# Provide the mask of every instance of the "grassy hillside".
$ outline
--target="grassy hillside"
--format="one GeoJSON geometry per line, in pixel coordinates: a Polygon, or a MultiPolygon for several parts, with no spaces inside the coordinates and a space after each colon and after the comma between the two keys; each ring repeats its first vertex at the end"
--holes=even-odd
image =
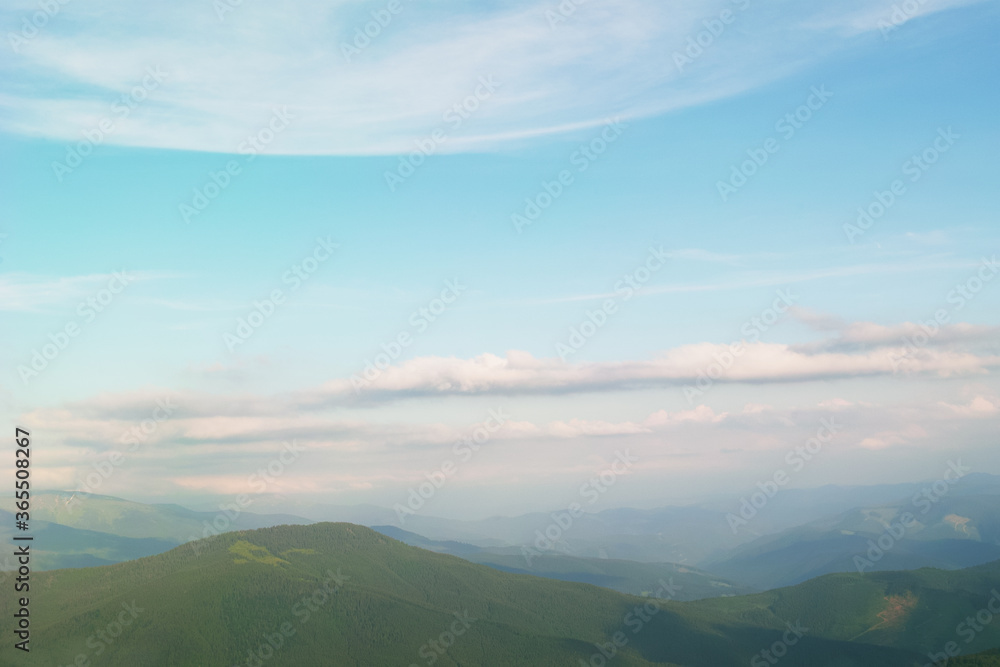
{"type": "MultiPolygon", "coordinates": [[[[139,667],[146,665],[243,665],[270,635],[279,646],[266,665],[337,665],[428,664],[445,665],[575,665],[588,660],[619,631],[626,643],[614,658],[614,665],[688,665],[692,667],[743,665],[780,640],[789,622],[809,628],[782,659],[781,665],[841,666],[897,665],[909,667],[955,637],[956,624],[983,607],[991,589],[1000,585],[1000,564],[958,572],[935,571],[828,576],[796,587],[743,597],[686,602],[653,601],[585,585],[506,573],[459,559],[410,547],[366,528],[347,524],[315,524],[229,533],[203,541],[197,551],[190,544],[156,556],[109,566],[32,574],[31,588],[32,652],[16,658],[18,665],[69,665],[80,655],[99,665],[139,667]],[[448,649],[435,650],[443,632],[448,649]]],[[[983,650],[1000,646],[1000,627],[989,626],[962,649],[983,650]]],[[[11,619],[13,596],[0,597],[0,614],[11,619]]],[[[10,643],[0,648],[0,664],[15,664],[10,643]]]]}

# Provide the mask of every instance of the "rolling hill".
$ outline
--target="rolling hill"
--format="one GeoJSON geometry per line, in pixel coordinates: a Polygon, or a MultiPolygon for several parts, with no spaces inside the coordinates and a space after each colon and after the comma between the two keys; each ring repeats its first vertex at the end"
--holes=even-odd
{"type": "MultiPolygon", "coordinates": [[[[199,666],[256,664],[263,654],[268,665],[556,665],[601,664],[600,652],[614,653],[614,665],[684,665],[692,667],[743,666],[766,651],[782,651],[781,665],[857,667],[924,664],[927,654],[965,636],[958,631],[965,619],[983,609],[1000,581],[1000,563],[959,571],[922,570],[915,572],[829,575],[794,587],[748,596],[684,602],[634,597],[583,584],[550,580],[503,572],[454,557],[417,549],[355,524],[320,524],[232,532],[204,540],[197,551],[186,546],[158,555],[108,566],[36,573],[31,578],[30,605],[33,636],[30,654],[17,655],[17,665],[71,665],[78,657],[108,666],[199,666]]],[[[1000,647],[1000,625],[986,625],[961,647],[963,654],[1000,647]]],[[[17,610],[13,596],[0,597],[0,613],[9,618],[17,610]]],[[[13,665],[12,646],[0,647],[0,662],[13,665]]]]}

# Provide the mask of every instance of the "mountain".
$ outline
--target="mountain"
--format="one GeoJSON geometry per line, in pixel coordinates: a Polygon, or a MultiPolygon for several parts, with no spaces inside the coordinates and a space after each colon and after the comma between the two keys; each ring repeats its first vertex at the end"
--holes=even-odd
{"type": "MultiPolygon", "coordinates": [[[[933,486],[932,482],[854,486],[831,485],[810,489],[780,489],[750,521],[734,533],[727,517],[740,511],[742,500],[758,490],[753,486],[745,494],[715,497],[698,503],[649,509],[617,508],[586,512],[555,544],[553,551],[570,556],[625,559],[648,562],[674,562],[698,567],[754,540],[862,507],[902,503],[933,486]]],[[[289,513],[314,521],[346,522],[369,526],[393,525],[438,541],[454,541],[490,548],[531,546],[562,510],[471,520],[454,520],[431,515],[424,511],[401,516],[391,509],[368,505],[348,506],[306,502],[289,495],[261,494],[254,496],[254,512],[289,513]]],[[[948,496],[1000,494],[1000,476],[970,472],[948,490],[948,496]]],[[[233,499],[221,496],[205,509],[233,499]]]]}
{"type": "MultiPolygon", "coordinates": [[[[867,554],[870,540],[878,540],[894,518],[909,510],[920,521],[866,570],[901,570],[932,566],[951,570],[1000,559],[1000,476],[968,473],[938,496],[934,483],[780,490],[747,525],[734,533],[726,517],[738,509],[738,499],[717,499],[697,505],[646,510],[622,508],[582,514],[566,531],[564,511],[461,521],[420,514],[406,516],[406,530],[393,535],[421,547],[461,556],[507,570],[598,584],[631,594],[646,591],[657,567],[670,562],[697,573],[705,587],[690,581],[688,590],[709,597],[720,593],[731,581],[736,593],[792,585],[826,573],[857,570],[855,556],[867,554]],[[545,558],[533,561],[547,568],[527,567],[521,552],[527,546],[545,558]],[[427,537],[421,545],[401,535],[410,532],[427,537]],[[657,564],[646,569],[637,563],[657,564]]],[[[307,524],[316,518],[374,525],[399,519],[394,511],[369,505],[345,506],[309,503],[271,494],[252,496],[250,505],[237,509],[232,498],[225,498],[226,509],[197,511],[170,504],[147,505],[107,496],[68,492],[42,492],[34,494],[32,512],[33,527],[52,531],[40,545],[36,567],[51,568],[99,565],[158,553],[192,539],[217,532],[290,524],[307,524]],[[246,511],[292,508],[297,514],[246,511]]],[[[10,497],[0,505],[13,509],[10,497]]],[[[0,557],[0,569],[11,564],[0,557]]]]}
{"type": "MultiPolygon", "coordinates": [[[[911,666],[963,636],[960,625],[986,605],[1000,581],[1000,563],[954,572],[925,569],[916,572],[831,575],[793,587],[749,596],[682,602],[628,596],[588,585],[513,574],[409,546],[362,526],[324,523],[233,532],[205,539],[197,550],[186,546],[155,556],[109,566],[33,573],[30,582],[31,653],[16,656],[16,665],[72,664],[77,659],[114,667],[269,664],[302,667],[336,665],[553,665],[602,664],[601,650],[613,656],[615,666],[678,665],[704,667],[756,664],[781,652],[781,665],[823,667],[911,666]]],[[[965,654],[1000,647],[1000,624],[984,626],[960,647],[965,654]]],[[[13,595],[0,596],[0,615],[10,618],[19,609],[13,595]]],[[[3,664],[15,664],[14,651],[9,642],[0,648],[3,664]]]]}
{"type": "MultiPolygon", "coordinates": [[[[104,565],[161,553],[179,545],[180,541],[151,538],[130,538],[94,531],[77,529],[45,521],[33,520],[31,524],[31,532],[36,550],[32,565],[37,570],[104,565]]],[[[0,509],[0,539],[6,544],[13,543],[15,515],[0,509]]],[[[0,571],[17,569],[17,563],[11,551],[7,551],[0,559],[0,571]]]]}
{"type": "MultiPolygon", "coordinates": [[[[618,508],[585,513],[574,521],[571,529],[559,533],[545,553],[579,557],[620,559],[644,562],[669,562],[705,569],[759,541],[818,522],[834,520],[848,512],[885,506],[908,507],[916,514],[924,507],[925,499],[914,506],[913,498],[937,498],[942,481],[862,486],[826,486],[814,489],[781,489],[745,524],[734,531],[729,518],[740,513],[742,497],[717,498],[697,504],[650,509],[618,508]]],[[[546,544],[541,535],[555,523],[559,512],[533,513],[510,517],[495,517],[474,521],[456,521],[419,514],[406,516],[402,528],[438,541],[458,541],[493,550],[509,547],[514,552],[520,552],[520,547],[546,544]]],[[[982,501],[991,513],[1000,499],[1000,476],[971,472],[948,485],[943,498],[966,508],[982,501]]],[[[970,560],[933,559],[933,554],[900,560],[890,566],[895,569],[929,566],[960,567],[999,558],[992,550],[964,545],[975,556],[970,560]]],[[[798,573],[798,581],[833,570],[820,567],[798,573]]],[[[939,531],[940,539],[956,538],[955,530],[944,524],[939,531]]],[[[759,580],[741,580],[757,587],[765,586],[759,580]]],[[[719,571],[721,575],[740,580],[738,576],[719,571]]],[[[972,516],[969,509],[959,516],[972,516]]],[[[794,582],[788,578],[777,585],[794,582]]],[[[944,543],[936,548],[948,551],[944,543]]]]}
{"type": "MultiPolygon", "coordinates": [[[[43,521],[77,529],[100,532],[130,538],[153,538],[181,543],[226,530],[250,529],[287,524],[311,524],[308,519],[286,514],[256,514],[238,506],[230,499],[231,508],[200,512],[170,504],[147,505],[114,497],[80,492],[57,492],[34,492],[31,501],[31,522],[43,521]]],[[[13,500],[9,498],[2,503],[5,510],[13,510],[13,500]]]]}
{"type": "MultiPolygon", "coordinates": [[[[559,530],[551,542],[543,535],[565,511],[461,521],[419,513],[405,516],[405,530],[438,542],[460,543],[499,554],[520,555],[522,547],[532,547],[544,555],[654,563],[675,563],[760,588],[793,584],[821,574],[853,569],[852,556],[882,529],[871,520],[871,508],[913,505],[912,498],[934,489],[934,482],[864,486],[827,486],[814,489],[780,489],[748,523],[733,532],[728,517],[739,510],[740,498],[717,498],[694,505],[642,509],[618,508],[586,513],[574,520],[571,530],[559,530]],[[845,517],[867,511],[858,529],[845,517]]],[[[176,544],[214,532],[320,521],[347,522],[370,526],[397,525],[399,517],[393,510],[370,505],[345,506],[307,502],[276,494],[255,494],[250,505],[234,512],[234,497],[221,497],[197,511],[170,504],[145,505],[107,496],[73,492],[42,492],[34,494],[32,519],[130,538],[152,538],[176,544]]],[[[925,541],[933,534],[941,543],[899,546],[874,569],[909,569],[925,566],[948,568],[962,567],[1000,558],[994,545],[1000,544],[1000,476],[972,472],[947,488],[946,500],[957,505],[953,516],[919,538],[925,541]],[[955,529],[985,531],[973,544],[955,529]],[[985,516],[975,507],[980,501],[989,515],[985,516]]],[[[120,553],[146,554],[153,545],[121,545],[120,553]]],[[[91,541],[66,550],[67,556],[88,551],[91,541]]],[[[91,555],[118,560],[102,545],[91,555]]],[[[7,498],[0,506],[12,510],[12,499],[7,498]]]]}
{"type": "MultiPolygon", "coordinates": [[[[351,523],[368,526],[394,523],[397,519],[397,513],[391,509],[370,504],[342,505],[304,501],[293,495],[261,493],[253,496],[253,508],[256,513],[273,514],[290,513],[317,522],[351,523]]],[[[220,504],[232,500],[227,497],[217,497],[213,500],[197,504],[187,503],[193,509],[204,511],[212,511],[220,504]]]]}
{"type": "Polygon", "coordinates": [[[583,514],[573,520],[571,529],[555,531],[556,537],[550,541],[544,536],[545,530],[554,531],[553,525],[565,524],[566,510],[546,513],[539,512],[510,517],[495,517],[474,521],[455,521],[419,515],[406,517],[404,528],[435,540],[453,540],[490,548],[510,547],[519,552],[521,546],[529,546],[550,553],[580,557],[624,559],[645,562],[673,562],[683,564],[694,564],[710,555],[749,541],[752,535],[734,535],[727,522],[725,512],[694,506],[683,506],[648,510],[623,508],[583,514]]]}
{"type": "Polygon", "coordinates": [[[932,499],[922,496],[899,503],[857,508],[842,514],[762,538],[734,550],[725,556],[702,564],[706,570],[763,589],[791,585],[825,574],[837,572],[917,569],[923,567],[960,569],[1000,559],[1000,494],[956,494],[932,499]]]}
{"type": "Polygon", "coordinates": [[[543,555],[527,558],[519,553],[505,553],[499,549],[482,548],[460,542],[431,540],[422,536],[390,526],[374,526],[374,530],[410,545],[436,552],[450,554],[503,571],[565,581],[586,583],[633,595],[649,596],[661,586],[661,581],[674,581],[678,588],[674,600],[693,600],[712,597],[740,595],[752,592],[749,588],[738,585],[713,575],[680,565],[668,563],[643,563],[625,560],[582,558],[558,555],[543,555]]]}
{"type": "MultiPolygon", "coordinates": [[[[31,515],[31,532],[36,550],[32,565],[34,570],[88,567],[115,563],[161,553],[206,534],[206,526],[210,526],[208,534],[229,530],[255,528],[286,524],[306,524],[310,521],[297,516],[277,514],[270,515],[239,511],[196,512],[177,505],[147,505],[113,497],[75,492],[37,492],[32,496],[31,515]]],[[[14,531],[14,514],[0,509],[0,538],[9,544],[14,531]]],[[[10,553],[0,556],[0,571],[16,570],[17,564],[10,553]]],[[[13,510],[13,500],[9,497],[2,502],[13,510]]]]}
{"type": "MultiPolygon", "coordinates": [[[[813,488],[779,490],[746,526],[739,529],[755,536],[778,532],[862,507],[904,503],[926,491],[933,493],[934,481],[909,483],[860,486],[829,485],[813,488]]],[[[1000,476],[983,473],[966,473],[956,483],[948,486],[947,495],[953,497],[964,495],[1000,495],[1000,476]]],[[[698,505],[706,509],[737,514],[743,498],[748,498],[756,488],[738,498],[730,496],[715,498],[698,505]]]]}
{"type": "Polygon", "coordinates": [[[430,551],[464,557],[484,552],[485,548],[462,542],[447,540],[433,540],[424,536],[389,525],[377,526],[370,526],[375,531],[409,545],[418,547],[430,551]]]}

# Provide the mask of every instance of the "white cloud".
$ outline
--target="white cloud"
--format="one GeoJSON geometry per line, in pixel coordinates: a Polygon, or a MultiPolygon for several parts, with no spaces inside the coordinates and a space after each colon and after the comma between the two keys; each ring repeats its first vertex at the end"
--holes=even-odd
{"type": "MultiPolygon", "coordinates": [[[[362,400],[381,400],[411,396],[449,395],[561,393],[610,391],[693,384],[716,367],[722,369],[714,383],[800,382],[855,377],[891,376],[901,372],[931,374],[944,377],[968,374],[983,374],[1000,365],[1000,356],[953,349],[936,350],[932,345],[913,353],[899,338],[878,331],[877,343],[860,350],[826,351],[836,340],[803,347],[776,343],[746,343],[744,350],[730,364],[719,360],[732,359],[731,344],[698,343],[667,350],[653,360],[591,363],[567,363],[557,359],[538,359],[525,352],[512,351],[503,357],[488,353],[469,359],[450,357],[419,357],[388,368],[359,393],[362,400]]],[[[302,395],[303,405],[351,402],[355,394],[350,379],[330,381],[322,390],[302,395]]],[[[956,333],[949,341],[962,340],[956,333]]]]}
{"type": "MultiPolygon", "coordinates": [[[[234,153],[248,134],[263,129],[273,107],[288,106],[296,118],[267,150],[276,154],[386,154],[413,150],[413,141],[444,125],[443,112],[473,93],[481,77],[494,76],[502,85],[440,150],[483,150],[518,139],[599,125],[611,116],[649,116],[742,92],[814,62],[844,45],[844,34],[877,30],[877,18],[892,11],[889,0],[855,0],[830,6],[785,2],[773,7],[754,2],[682,72],[672,57],[733,2],[690,0],[667,3],[621,0],[584,3],[564,22],[552,27],[544,14],[559,3],[522,0],[498,9],[447,1],[433,3],[403,2],[404,10],[349,63],[341,49],[383,4],[316,0],[293,4],[243,3],[219,21],[211,2],[184,0],[154,6],[107,0],[60,4],[60,11],[2,67],[8,90],[0,99],[0,127],[15,133],[73,142],[110,115],[112,101],[138,84],[146,67],[158,66],[168,73],[166,80],[113,129],[106,143],[234,153]]],[[[0,14],[4,34],[19,31],[22,19],[37,9],[34,3],[6,3],[0,14]]],[[[921,15],[968,2],[923,2],[921,15]]]]}
{"type": "Polygon", "coordinates": [[[940,405],[948,409],[961,416],[977,418],[986,418],[1000,413],[1000,398],[977,395],[972,399],[968,405],[959,405],[942,402],[940,405]]]}
{"type": "MultiPolygon", "coordinates": [[[[944,378],[990,375],[1000,364],[1000,358],[988,343],[997,340],[997,328],[960,323],[943,327],[919,347],[908,341],[922,329],[911,323],[889,326],[861,322],[838,323],[840,328],[823,339],[808,344],[742,343],[742,352],[732,343],[696,343],[665,350],[652,359],[600,362],[565,362],[558,358],[537,358],[525,351],[509,351],[503,356],[487,353],[471,358],[425,356],[409,359],[388,367],[358,391],[350,378],[338,378],[319,386],[273,396],[242,396],[238,401],[224,395],[189,394],[180,399],[187,416],[266,416],[322,410],[333,406],[362,406],[423,397],[458,396],[522,396],[631,391],[669,387],[698,386],[710,377],[713,384],[790,384],[851,378],[895,377],[902,381],[915,375],[944,378]]],[[[105,417],[143,419],[159,396],[148,392],[134,392],[126,396],[98,396],[79,405],[93,419],[105,417]]],[[[201,374],[238,380],[265,360],[256,360],[252,366],[213,365],[198,370],[201,374]]],[[[672,419],[710,419],[715,417],[700,410],[674,415],[672,419]]],[[[839,397],[828,404],[831,409],[849,407],[851,403],[839,397]]]]}
{"type": "MultiPolygon", "coordinates": [[[[648,426],[660,428],[680,424],[685,422],[708,423],[717,423],[725,420],[728,414],[724,412],[720,414],[716,413],[713,409],[705,405],[701,405],[691,410],[676,412],[669,412],[665,410],[658,411],[650,415],[643,423],[648,426]]],[[[764,406],[748,406],[749,410],[744,410],[747,414],[766,411],[764,406]]]]}

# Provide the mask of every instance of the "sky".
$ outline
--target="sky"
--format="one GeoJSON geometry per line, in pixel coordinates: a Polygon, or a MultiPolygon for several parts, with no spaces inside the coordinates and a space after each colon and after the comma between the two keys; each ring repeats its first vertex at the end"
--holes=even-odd
{"type": "Polygon", "coordinates": [[[149,6],[110,0],[17,1],[0,8],[0,152],[0,414],[35,437],[34,478],[39,486],[169,502],[261,493],[334,504],[397,505],[438,479],[421,512],[465,518],[567,507],[590,479],[611,480],[594,509],[692,502],[709,495],[749,493],[782,470],[793,487],[937,480],[957,458],[977,472],[999,473],[1000,343],[996,169],[1000,5],[991,1],[846,1],[829,3],[599,0],[552,2],[179,2],[149,6]]]}

